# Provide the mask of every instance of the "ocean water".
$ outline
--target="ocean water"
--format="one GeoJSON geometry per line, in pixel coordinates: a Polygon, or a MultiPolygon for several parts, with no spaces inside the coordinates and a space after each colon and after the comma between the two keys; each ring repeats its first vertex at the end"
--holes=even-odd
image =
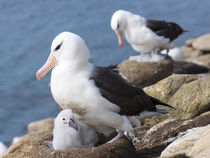
{"type": "Polygon", "coordinates": [[[189,32],[179,37],[175,42],[178,45],[182,45],[186,39],[196,37],[202,34],[210,32],[210,0],[204,0],[134,0],[130,1],[126,0],[90,0],[86,1],[76,0],[63,0],[59,1],[51,0],[38,0],[34,1],[30,0],[1,0],[0,3],[0,92],[0,140],[8,145],[13,137],[25,134],[28,123],[45,118],[57,116],[58,111],[58,107],[52,97],[50,90],[47,86],[50,80],[50,73],[41,81],[37,81],[35,77],[35,73],[44,63],[50,51],[51,42],[58,33],[65,31],[71,31],[81,36],[86,42],[91,54],[90,62],[99,65],[107,65],[113,63],[118,63],[132,55],[138,54],[126,43],[124,47],[120,48],[117,44],[117,37],[110,27],[110,20],[113,12],[119,9],[125,9],[148,18],[172,21],[176,22],[189,32]]]}

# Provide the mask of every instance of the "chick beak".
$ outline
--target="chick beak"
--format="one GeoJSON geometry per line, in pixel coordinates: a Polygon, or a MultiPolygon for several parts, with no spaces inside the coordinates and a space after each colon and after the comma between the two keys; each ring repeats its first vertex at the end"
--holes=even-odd
{"type": "Polygon", "coordinates": [[[68,125],[69,123],[69,127],[71,127],[78,131],[78,127],[75,122],[73,122],[70,118],[68,125]]]}

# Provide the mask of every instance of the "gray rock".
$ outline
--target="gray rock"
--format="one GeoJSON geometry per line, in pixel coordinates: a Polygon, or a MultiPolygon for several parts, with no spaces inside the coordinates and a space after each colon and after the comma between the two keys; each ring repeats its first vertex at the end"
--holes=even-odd
{"type": "Polygon", "coordinates": [[[200,138],[199,139],[194,145],[189,153],[186,154],[188,155],[195,158],[205,157],[209,157],[210,153],[210,141],[206,141],[209,140],[210,140],[210,129],[209,129],[205,131],[204,131],[200,138]]]}
{"type": "MultiPolygon", "coordinates": [[[[155,125],[151,128],[149,130],[142,127],[140,128],[136,128],[135,132],[139,140],[139,142],[135,144],[136,149],[138,154],[145,157],[156,157],[160,156],[161,152],[169,145],[169,138],[172,138],[177,136],[180,132],[184,132],[189,129],[196,127],[202,127],[207,125],[210,124],[210,111],[209,111],[193,119],[183,120],[178,120],[174,118],[170,118],[166,120],[155,125]]],[[[184,157],[186,157],[185,154],[179,154],[173,156],[179,158],[179,156],[184,157]]]]}
{"type": "Polygon", "coordinates": [[[208,126],[194,128],[192,129],[187,130],[184,135],[177,139],[173,142],[162,152],[160,157],[171,157],[178,154],[183,154],[188,155],[189,151],[190,153],[194,145],[205,132],[206,131],[209,129],[210,129],[210,125],[206,125],[208,126]]]}
{"type": "Polygon", "coordinates": [[[210,42],[209,44],[210,38],[210,34],[207,34],[203,35],[194,40],[192,44],[193,48],[200,51],[206,52],[210,51],[210,42]]]}
{"type": "Polygon", "coordinates": [[[51,132],[53,130],[54,124],[54,120],[53,118],[50,118],[46,119],[33,122],[31,122],[28,126],[28,132],[31,134],[38,133],[47,132],[51,132]]]}
{"type": "Polygon", "coordinates": [[[191,62],[182,62],[174,61],[173,72],[173,73],[178,74],[197,74],[206,73],[210,72],[210,69],[204,66],[199,65],[191,62]]]}
{"type": "Polygon", "coordinates": [[[182,46],[180,49],[184,52],[185,61],[194,63],[200,65],[210,68],[210,53],[204,53],[199,50],[197,50],[191,47],[186,46],[182,46]]]}
{"type": "Polygon", "coordinates": [[[155,117],[148,119],[145,120],[145,124],[153,125],[158,122],[172,116],[181,119],[185,119],[192,118],[210,109],[210,76],[205,76],[203,77],[191,75],[172,75],[165,79],[164,79],[157,83],[151,86],[144,88],[145,92],[150,95],[159,99],[162,101],[167,103],[172,106],[176,108],[176,110],[171,109],[167,108],[168,114],[166,115],[155,116],[155,117]]]}
{"type": "Polygon", "coordinates": [[[205,55],[201,55],[196,57],[190,57],[186,59],[186,61],[195,63],[196,64],[204,66],[210,68],[210,54],[203,54],[205,55]]]}
{"type": "Polygon", "coordinates": [[[169,101],[177,91],[180,87],[186,83],[188,83],[196,80],[200,78],[199,76],[191,75],[178,74],[174,74],[162,80],[155,84],[145,88],[144,89],[146,93],[165,102],[169,102],[169,101]]]}
{"type": "Polygon", "coordinates": [[[189,47],[192,47],[192,44],[195,40],[195,38],[190,39],[186,40],[185,45],[189,47]]]}
{"type": "Polygon", "coordinates": [[[192,118],[199,115],[200,114],[209,110],[210,108],[210,76],[205,76],[203,77],[202,77],[197,80],[187,83],[184,84],[180,87],[169,101],[168,103],[174,107],[176,108],[176,114],[179,118],[184,119],[192,118]]]}
{"type": "Polygon", "coordinates": [[[195,58],[201,55],[203,55],[202,52],[198,51],[200,50],[195,50],[194,48],[185,46],[181,46],[180,49],[183,51],[185,60],[187,60],[189,58],[195,58]]]}

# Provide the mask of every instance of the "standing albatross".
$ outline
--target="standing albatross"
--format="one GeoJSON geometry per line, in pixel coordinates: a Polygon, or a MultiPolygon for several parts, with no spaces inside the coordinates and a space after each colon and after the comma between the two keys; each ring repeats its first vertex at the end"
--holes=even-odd
{"type": "Polygon", "coordinates": [[[147,95],[142,89],[134,87],[129,84],[117,73],[111,67],[98,67],[88,62],[89,56],[89,51],[83,39],[78,35],[68,32],[63,32],[54,39],[51,46],[51,52],[46,62],[37,72],[36,76],[39,81],[46,75],[49,70],[53,68],[51,76],[51,88],[52,94],[56,102],[64,109],[71,109],[75,114],[75,118],[83,123],[93,127],[96,131],[105,135],[108,135],[117,129],[119,134],[109,142],[112,142],[122,136],[124,131],[132,131],[132,127],[131,124],[127,118],[127,116],[134,116],[141,115],[142,112],[149,111],[157,114],[162,113],[166,113],[167,111],[160,109],[156,109],[155,105],[159,104],[170,107],[169,105],[163,103],[157,99],[147,95]]]}
{"type": "Polygon", "coordinates": [[[112,15],[111,22],[111,28],[114,30],[118,37],[118,42],[121,47],[124,45],[123,42],[123,31],[125,31],[125,37],[128,43],[131,44],[132,48],[136,51],[142,53],[150,53],[157,50],[168,49],[166,50],[173,48],[174,46],[170,43],[185,31],[180,27],[180,26],[173,22],[169,22],[156,20],[150,20],[143,17],[139,15],[133,14],[130,12],[122,10],[118,10],[112,15]]]}

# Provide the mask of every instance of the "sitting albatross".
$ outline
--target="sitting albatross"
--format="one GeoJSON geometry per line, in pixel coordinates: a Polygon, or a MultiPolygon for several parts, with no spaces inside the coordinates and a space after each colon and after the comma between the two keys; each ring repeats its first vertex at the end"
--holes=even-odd
{"type": "Polygon", "coordinates": [[[132,131],[133,129],[131,124],[127,118],[127,116],[132,116],[141,115],[142,112],[148,111],[156,114],[167,113],[167,111],[162,109],[158,109],[154,106],[158,104],[170,107],[172,107],[148,95],[141,89],[132,86],[110,67],[98,67],[88,62],[89,56],[89,51],[83,39],[79,36],[73,33],[67,32],[63,32],[54,39],[51,46],[51,52],[46,62],[37,72],[36,76],[39,81],[46,75],[49,70],[53,68],[51,76],[51,92],[56,102],[64,109],[71,109],[75,114],[75,118],[83,123],[93,127],[97,132],[102,133],[107,136],[116,130],[118,130],[118,134],[111,142],[122,136],[124,131],[132,131]]]}
{"type": "Polygon", "coordinates": [[[125,31],[125,37],[128,43],[130,43],[133,49],[138,52],[143,53],[150,53],[157,50],[170,49],[174,47],[174,46],[170,43],[185,31],[178,25],[176,23],[163,21],[155,20],[150,20],[143,17],[139,15],[133,14],[130,12],[122,10],[118,10],[112,15],[111,22],[111,28],[114,30],[118,37],[118,42],[121,47],[123,46],[123,31],[125,31]]]}

